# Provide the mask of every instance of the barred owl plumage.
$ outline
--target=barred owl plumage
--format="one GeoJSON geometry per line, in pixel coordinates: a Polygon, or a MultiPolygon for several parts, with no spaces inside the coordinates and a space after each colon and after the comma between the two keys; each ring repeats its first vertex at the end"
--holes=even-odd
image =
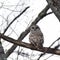
{"type": "Polygon", "coordinates": [[[29,39],[30,43],[36,47],[38,49],[42,47],[43,47],[44,40],[43,33],[42,34],[41,30],[38,25],[33,25],[32,27],[31,25],[30,32],[29,39]]]}

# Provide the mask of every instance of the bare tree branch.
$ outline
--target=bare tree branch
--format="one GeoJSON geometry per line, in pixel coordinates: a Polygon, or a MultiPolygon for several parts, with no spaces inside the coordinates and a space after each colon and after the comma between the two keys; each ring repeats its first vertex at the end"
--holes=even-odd
{"type": "MultiPolygon", "coordinates": [[[[18,16],[16,16],[6,28],[3,33],[4,35],[5,33],[14,21],[22,15],[29,7],[30,6],[26,7],[18,16]]],[[[6,55],[9,56],[8,52],[9,54],[11,50],[9,52],[8,51],[6,55]]],[[[13,51],[13,48],[12,49],[13,51]]]]}
{"type": "MultiPolygon", "coordinates": [[[[45,59],[43,60],[46,60],[53,56],[55,54],[53,54],[51,55],[45,59]]],[[[58,49],[58,47],[60,47],[59,43],[58,45],[53,48],[58,49]]]]}
{"type": "Polygon", "coordinates": [[[42,47],[43,48],[38,49],[33,46],[32,45],[24,42],[20,42],[20,41],[18,41],[12,38],[11,38],[0,33],[0,38],[1,38],[7,41],[17,45],[22,46],[22,47],[29,48],[29,49],[36,50],[36,51],[45,52],[46,51],[46,53],[51,53],[52,54],[60,55],[60,50],[59,49],[55,49],[56,48],[42,47]],[[47,51],[46,51],[47,50],[47,51]]]}
{"type": "Polygon", "coordinates": [[[45,15],[48,15],[53,13],[54,12],[50,12],[45,15]]]}
{"type": "MultiPolygon", "coordinates": [[[[41,19],[47,15],[47,12],[49,8],[49,5],[48,5],[41,11],[43,12],[40,12],[35,20],[35,21],[32,22],[32,24],[30,26],[30,27],[29,27],[23,32],[21,34],[19,38],[18,37],[18,41],[22,41],[26,35],[30,32],[30,28],[31,26],[32,25],[35,24],[37,24],[41,19]]],[[[18,45],[13,45],[6,53],[6,57],[7,57],[14,51],[17,46],[18,45]]]]}
{"type": "Polygon", "coordinates": [[[58,19],[60,23],[60,0],[46,0],[50,6],[52,10],[58,19]]]}
{"type": "Polygon", "coordinates": [[[12,23],[24,13],[29,7],[29,6],[25,8],[19,15],[15,17],[12,21],[7,27],[4,31],[3,35],[5,33],[12,23]]]}

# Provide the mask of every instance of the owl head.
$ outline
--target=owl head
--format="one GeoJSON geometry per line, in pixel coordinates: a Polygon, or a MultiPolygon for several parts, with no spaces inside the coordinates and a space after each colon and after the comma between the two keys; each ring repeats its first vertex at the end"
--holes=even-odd
{"type": "Polygon", "coordinates": [[[39,31],[40,29],[38,25],[32,25],[30,29],[31,32],[39,31]]]}

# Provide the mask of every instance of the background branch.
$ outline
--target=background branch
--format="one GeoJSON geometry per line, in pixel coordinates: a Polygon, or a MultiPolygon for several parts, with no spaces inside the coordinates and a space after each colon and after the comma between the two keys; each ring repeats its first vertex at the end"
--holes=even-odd
{"type": "MultiPolygon", "coordinates": [[[[14,21],[22,15],[29,7],[30,6],[27,7],[18,15],[14,18],[6,28],[3,33],[4,35],[8,29],[14,21]]],[[[11,50],[10,50],[4,55],[9,56],[10,54],[12,49],[13,51],[13,49],[12,47],[11,50]]],[[[0,39],[1,41],[1,37],[0,39]]]]}
{"type": "MultiPolygon", "coordinates": [[[[26,35],[30,32],[30,30],[31,25],[36,24],[44,17],[47,15],[48,14],[46,14],[49,8],[50,8],[48,4],[38,15],[36,19],[34,20],[30,26],[30,27],[28,27],[25,31],[21,33],[20,37],[16,40],[21,41],[22,41],[26,35]]],[[[17,46],[17,45],[14,44],[6,53],[6,57],[7,57],[14,51],[17,46]]]]}
{"type": "Polygon", "coordinates": [[[5,29],[3,34],[5,34],[5,33],[12,23],[24,13],[29,7],[29,6],[25,8],[19,15],[15,17],[9,25],[8,25],[6,29],[5,29]]]}

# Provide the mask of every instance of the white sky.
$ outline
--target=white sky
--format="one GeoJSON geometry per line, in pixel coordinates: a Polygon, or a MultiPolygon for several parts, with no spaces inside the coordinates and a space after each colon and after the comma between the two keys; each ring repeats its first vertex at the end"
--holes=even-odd
{"type": "MultiPolygon", "coordinates": [[[[47,4],[46,0],[0,0],[0,27],[1,25],[0,30],[2,33],[3,31],[7,25],[7,23],[4,23],[5,22],[7,21],[3,19],[5,18],[6,19],[8,18],[6,17],[10,14],[9,18],[8,19],[8,23],[10,23],[13,19],[13,18],[19,14],[19,12],[18,13],[16,12],[11,13],[10,9],[11,10],[14,10],[15,8],[15,11],[19,11],[23,11],[25,7],[30,6],[30,7],[21,17],[17,19],[18,20],[14,22],[11,26],[11,28],[9,28],[5,35],[9,35],[11,37],[15,39],[19,38],[18,37],[21,33],[22,32],[30,25],[32,21],[35,21],[33,20],[37,17],[38,13],[42,11],[43,8],[44,10],[44,8],[47,4]],[[18,6],[17,8],[14,6],[11,7],[10,5],[16,5],[18,3],[20,5],[24,5],[22,6],[18,6]],[[12,30],[13,28],[16,33],[12,32],[12,30]],[[1,27],[2,22],[3,21],[3,25],[1,27]],[[1,17],[3,16],[4,18],[1,17]],[[3,4],[3,8],[2,6],[3,4]],[[16,34],[17,32],[17,36],[16,34]]],[[[60,24],[58,20],[54,14],[51,14],[47,16],[41,20],[38,24],[42,31],[44,35],[44,46],[47,47],[51,45],[53,41],[55,41],[59,36],[60,38],[60,24]]],[[[4,43],[3,41],[3,46],[5,50],[10,48],[12,44],[11,43],[7,43],[6,40],[4,43]],[[7,45],[9,46],[6,46],[7,45]]],[[[56,60],[60,60],[60,56],[55,55],[46,60],[53,60],[51,59],[56,60]]],[[[32,54],[32,51],[27,49],[22,49],[25,51],[23,52],[27,52],[30,54],[32,54]],[[31,52],[29,53],[28,51],[29,51],[31,52]]],[[[26,38],[25,37],[23,41],[28,42],[29,42],[28,39],[28,35],[26,38]]],[[[46,57],[50,55],[47,55],[41,58],[41,60],[44,60],[46,58],[48,58],[46,57]]],[[[39,52],[33,51],[34,55],[35,54],[39,52]]],[[[21,55],[19,58],[22,60],[23,60],[26,58],[22,59],[21,55]]],[[[15,60],[16,56],[15,52],[14,55],[15,53],[14,58],[14,60],[15,60]]],[[[8,58],[8,60],[13,60],[10,58],[8,58]]],[[[13,53],[11,56],[12,58],[13,53]]],[[[51,10],[52,9],[48,10],[51,11],[51,10]]],[[[58,42],[55,44],[56,45],[58,42]]],[[[28,60],[27,58],[26,60],[28,60]]]]}

